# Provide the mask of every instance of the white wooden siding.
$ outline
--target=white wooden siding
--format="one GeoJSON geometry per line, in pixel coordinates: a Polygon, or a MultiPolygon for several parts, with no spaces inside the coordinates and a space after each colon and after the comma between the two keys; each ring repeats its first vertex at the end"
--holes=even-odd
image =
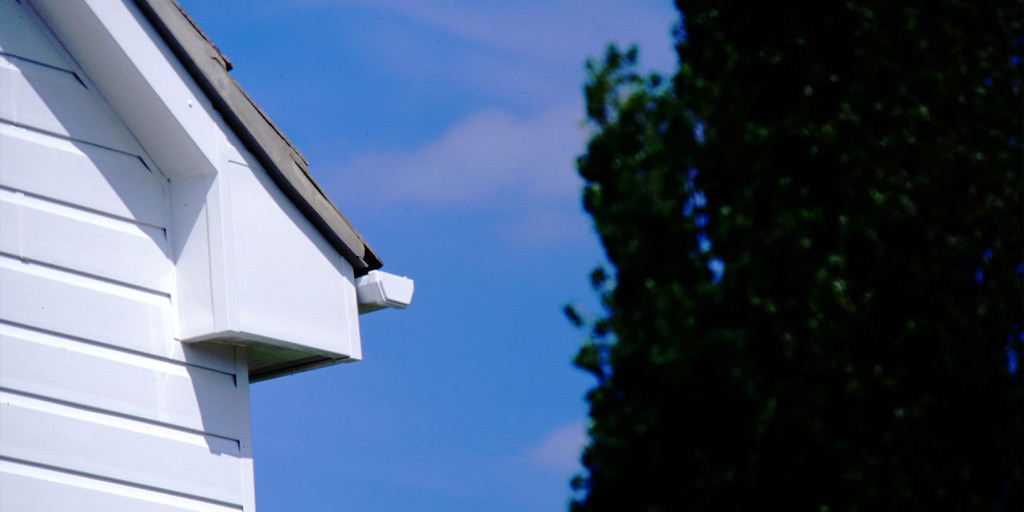
{"type": "Polygon", "coordinates": [[[5,0],[0,2],[0,31],[3,35],[0,45],[0,51],[21,58],[33,60],[40,63],[58,68],[71,69],[69,61],[65,57],[64,53],[57,48],[59,45],[40,20],[16,1],[5,0]],[[30,25],[31,29],[22,28],[23,25],[30,25]]]}
{"type": "Polygon", "coordinates": [[[168,270],[169,262],[166,252],[166,236],[165,229],[111,218],[25,194],[0,189],[0,251],[25,259],[64,268],[74,268],[88,274],[135,286],[167,296],[172,292],[174,283],[168,270]],[[60,237],[48,236],[47,233],[62,233],[60,237]],[[121,265],[111,265],[110,261],[119,261],[121,265]]]}
{"type": "Polygon", "coordinates": [[[240,508],[146,489],[113,481],[97,479],[45,468],[35,465],[4,460],[0,460],[0,510],[7,512],[28,512],[68,510],[68,504],[75,504],[70,510],[77,512],[105,512],[120,511],[143,512],[237,512],[240,508]]]}
{"type": "Polygon", "coordinates": [[[15,58],[0,59],[0,89],[16,101],[0,101],[0,118],[12,124],[25,126],[114,150],[134,154],[141,154],[140,148],[101,98],[83,84],[80,75],[70,71],[46,66],[27,60],[15,58]]]}
{"type": "Polygon", "coordinates": [[[0,161],[5,165],[4,186],[83,208],[154,226],[162,226],[166,217],[166,199],[153,200],[166,195],[166,184],[155,178],[145,167],[139,157],[56,137],[28,129],[0,123],[0,135],[5,142],[0,148],[0,161]]]}
{"type": "Polygon", "coordinates": [[[0,387],[13,391],[42,395],[60,401],[189,430],[235,439],[242,435],[240,421],[245,405],[238,403],[233,374],[151,357],[13,326],[6,326],[0,336],[0,387]],[[96,379],[97,375],[116,375],[118,379],[96,379]],[[219,413],[203,416],[203,409],[216,409],[219,413]]]}
{"type": "Polygon", "coordinates": [[[244,349],[223,345],[183,345],[176,339],[175,302],[177,293],[169,217],[169,183],[120,119],[24,1],[0,0],[0,511],[117,510],[148,511],[218,511],[250,509],[253,499],[247,380],[244,349]]]}
{"type": "Polygon", "coordinates": [[[241,469],[238,463],[240,452],[238,441],[165,427],[154,424],[9,392],[0,392],[0,435],[3,439],[5,458],[28,461],[45,466],[63,468],[79,474],[100,475],[107,479],[130,482],[143,487],[173,490],[178,493],[228,503],[242,503],[241,469]]]}

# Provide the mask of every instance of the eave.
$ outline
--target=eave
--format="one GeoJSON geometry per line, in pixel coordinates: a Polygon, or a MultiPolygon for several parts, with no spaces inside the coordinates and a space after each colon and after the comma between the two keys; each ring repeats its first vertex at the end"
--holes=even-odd
{"type": "Polygon", "coordinates": [[[209,99],[217,111],[250,152],[254,155],[274,182],[326,239],[353,267],[356,277],[382,267],[382,261],[347,218],[327,196],[311,175],[305,158],[229,73],[232,66],[230,62],[201,30],[175,0],[134,0],[137,6],[209,99]]]}

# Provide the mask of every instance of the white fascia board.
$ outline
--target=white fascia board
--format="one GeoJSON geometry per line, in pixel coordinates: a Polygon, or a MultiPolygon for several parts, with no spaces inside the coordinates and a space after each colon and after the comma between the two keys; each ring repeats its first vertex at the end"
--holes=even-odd
{"type": "Polygon", "coordinates": [[[32,0],[31,4],[83,69],[139,141],[162,172],[171,180],[199,174],[215,174],[218,160],[218,148],[223,136],[212,105],[136,7],[131,2],[104,0],[32,0]]]}

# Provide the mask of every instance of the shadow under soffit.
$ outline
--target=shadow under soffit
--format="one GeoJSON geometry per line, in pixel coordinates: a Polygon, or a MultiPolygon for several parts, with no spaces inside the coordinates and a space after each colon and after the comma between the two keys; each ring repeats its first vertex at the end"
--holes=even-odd
{"type": "Polygon", "coordinates": [[[334,358],[316,354],[310,356],[308,351],[301,351],[279,346],[260,343],[249,344],[247,349],[249,368],[249,383],[256,382],[342,363],[356,361],[349,357],[342,357],[334,358]]]}

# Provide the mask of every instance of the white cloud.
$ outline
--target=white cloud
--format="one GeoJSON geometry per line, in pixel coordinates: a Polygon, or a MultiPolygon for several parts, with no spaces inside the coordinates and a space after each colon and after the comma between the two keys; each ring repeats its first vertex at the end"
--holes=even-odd
{"type": "Polygon", "coordinates": [[[391,204],[409,201],[435,207],[482,205],[501,199],[514,198],[536,205],[548,201],[578,200],[581,181],[575,173],[574,161],[584,144],[586,135],[579,124],[582,117],[580,107],[557,107],[526,118],[519,118],[503,110],[489,109],[476,112],[461,120],[432,142],[414,150],[390,154],[371,154],[358,157],[342,168],[339,173],[359,183],[361,192],[372,194],[376,200],[391,204]]]}
{"type": "Polygon", "coordinates": [[[464,80],[478,88],[489,89],[506,97],[526,94],[535,99],[553,95],[578,94],[584,58],[602,55],[607,43],[613,41],[625,46],[636,43],[640,46],[643,62],[650,68],[666,71],[674,68],[675,58],[669,29],[678,18],[670,2],[633,0],[534,0],[514,1],[420,0],[306,0],[305,6],[319,9],[334,7],[375,9],[412,22],[392,25],[371,34],[361,50],[370,52],[399,76],[422,78],[438,72],[448,74],[452,81],[464,80]],[[509,87],[510,82],[524,84],[522,88],[509,87]],[[445,42],[437,34],[448,36],[445,42]]]}
{"type": "MultiPolygon", "coordinates": [[[[540,208],[522,213],[515,221],[502,229],[502,234],[508,243],[535,247],[547,247],[554,243],[558,243],[592,238],[590,219],[578,207],[573,211],[561,211],[554,208],[540,208]]],[[[574,201],[573,206],[578,205],[579,201],[574,201]]]]}
{"type": "Polygon", "coordinates": [[[606,41],[618,39],[627,44],[634,42],[651,46],[652,55],[670,53],[672,48],[663,48],[674,14],[668,2],[646,2],[634,0],[593,0],[527,1],[507,2],[396,0],[374,0],[371,4],[414,19],[470,41],[519,54],[527,54],[541,60],[557,61],[574,59],[600,49],[606,41]]]}
{"type": "Polygon", "coordinates": [[[586,57],[600,55],[609,41],[640,44],[644,63],[658,69],[672,69],[675,60],[669,29],[677,17],[670,2],[655,0],[527,0],[512,2],[487,0],[303,0],[306,8],[322,10],[324,16],[340,15],[342,10],[384,14],[366,28],[340,36],[391,79],[397,94],[427,94],[474,110],[453,124],[436,128],[437,119],[410,110],[393,119],[396,134],[414,126],[424,143],[390,152],[367,151],[326,172],[344,181],[343,204],[355,211],[415,207],[471,213],[498,212],[505,220],[499,235],[514,242],[548,244],[590,237],[589,222],[580,207],[581,180],[575,170],[575,158],[584,151],[587,133],[580,125],[585,113],[582,104],[583,62],[586,57]],[[426,125],[434,135],[422,135],[426,125]]]}
{"type": "Polygon", "coordinates": [[[527,457],[534,465],[566,472],[572,472],[579,469],[579,458],[583,447],[586,441],[584,422],[578,421],[557,428],[548,433],[539,443],[526,451],[527,457]]]}

